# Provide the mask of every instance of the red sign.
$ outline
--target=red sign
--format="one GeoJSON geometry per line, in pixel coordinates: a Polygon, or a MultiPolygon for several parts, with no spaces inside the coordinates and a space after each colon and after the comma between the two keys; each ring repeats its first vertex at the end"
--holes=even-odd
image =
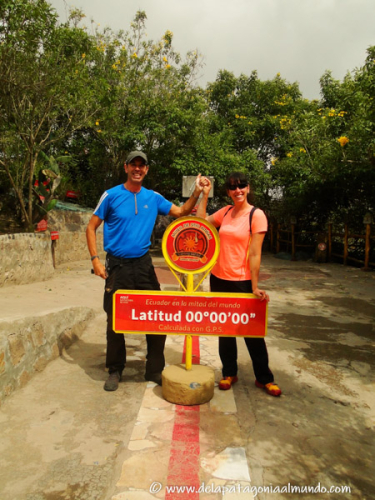
{"type": "Polygon", "coordinates": [[[51,231],[50,236],[51,234],[51,240],[58,240],[59,238],[59,232],[55,231],[51,231]]]}
{"type": "Polygon", "coordinates": [[[267,302],[261,300],[250,294],[204,293],[200,292],[188,294],[184,292],[132,291],[121,290],[115,293],[113,305],[114,310],[113,329],[118,333],[143,333],[218,336],[253,337],[262,337],[266,336],[267,314],[267,302]]]}
{"type": "Polygon", "coordinates": [[[67,197],[65,198],[73,199],[77,200],[79,197],[79,193],[75,191],[74,191],[71,190],[67,191],[65,195],[67,197]]]}
{"type": "Polygon", "coordinates": [[[48,224],[46,220],[42,219],[37,225],[36,230],[36,232],[42,232],[47,230],[47,228],[48,224]]]}
{"type": "Polygon", "coordinates": [[[168,264],[174,269],[181,272],[198,272],[210,265],[211,262],[216,260],[218,252],[218,238],[215,228],[204,219],[184,217],[170,224],[164,234],[162,244],[163,250],[163,254],[166,259],[168,264]]]}

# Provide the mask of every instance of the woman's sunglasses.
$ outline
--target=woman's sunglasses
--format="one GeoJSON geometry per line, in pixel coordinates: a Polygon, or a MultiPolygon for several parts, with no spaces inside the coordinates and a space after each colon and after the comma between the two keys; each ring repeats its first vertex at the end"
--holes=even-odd
{"type": "Polygon", "coordinates": [[[229,190],[234,191],[238,188],[237,187],[240,189],[243,189],[247,187],[249,185],[246,183],[238,183],[240,184],[233,185],[229,185],[228,188],[229,190]]]}

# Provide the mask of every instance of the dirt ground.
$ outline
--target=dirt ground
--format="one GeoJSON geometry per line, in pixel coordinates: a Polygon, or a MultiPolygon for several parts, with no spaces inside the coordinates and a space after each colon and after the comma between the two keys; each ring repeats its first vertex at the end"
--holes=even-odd
{"type": "Polygon", "coordinates": [[[264,464],[273,463],[273,467],[259,467],[264,483],[282,484],[286,479],[301,483],[302,478],[308,484],[318,483],[339,485],[352,484],[354,489],[348,498],[372,499],[375,494],[373,455],[375,414],[374,382],[375,338],[374,324],[375,312],[375,273],[365,273],[357,269],[334,264],[281,262],[272,257],[264,260],[263,271],[270,273],[270,278],[263,283],[271,295],[268,345],[270,349],[271,364],[284,391],[280,402],[267,400],[267,406],[254,404],[256,421],[263,420],[264,425],[254,427],[252,437],[258,444],[254,450],[250,444],[248,451],[254,459],[254,469],[257,461],[264,464]]]}
{"type": "MultiPolygon", "coordinates": [[[[281,398],[273,398],[256,388],[250,360],[243,341],[239,340],[239,381],[225,397],[234,398],[235,410],[229,410],[230,399],[226,399],[227,411],[215,411],[215,401],[202,405],[200,415],[200,477],[206,481],[215,477],[214,470],[224,449],[242,447],[245,451],[251,484],[260,488],[256,498],[263,500],[296,499],[328,499],[372,500],[375,496],[375,468],[373,459],[375,446],[375,377],[373,368],[375,359],[375,273],[335,264],[318,264],[311,262],[291,262],[264,255],[260,282],[270,295],[268,334],[266,338],[272,371],[283,392],[281,398]],[[351,487],[351,493],[269,493],[264,488],[289,484],[302,486],[351,487]]],[[[5,401],[0,411],[0,498],[4,500],[126,500],[147,500],[164,498],[164,494],[152,495],[147,489],[147,480],[136,474],[142,463],[150,477],[167,476],[169,449],[166,434],[167,422],[153,423],[153,448],[142,450],[129,446],[142,409],[142,399],[150,389],[143,379],[145,344],[143,336],[129,336],[129,361],[118,392],[104,392],[105,315],[100,310],[103,284],[89,273],[89,262],[79,262],[60,268],[52,281],[0,290],[0,304],[6,316],[12,316],[11,305],[17,296],[18,312],[22,309],[27,316],[27,301],[34,296],[33,308],[52,298],[63,307],[92,304],[96,309],[96,318],[88,324],[81,338],[41,373],[5,401]]],[[[217,382],[220,378],[220,363],[218,359],[216,338],[202,342],[201,362],[214,368],[217,382]]],[[[170,289],[175,282],[162,258],[156,256],[154,260],[161,283],[170,289]]],[[[181,345],[175,337],[167,341],[166,358],[169,364],[180,362],[181,345]]],[[[149,411],[160,405],[159,414],[167,415],[160,393],[154,388],[149,411]]],[[[216,494],[200,495],[200,499],[220,500],[223,496],[216,494]]],[[[222,498],[249,500],[255,497],[238,494],[222,498]]]]}

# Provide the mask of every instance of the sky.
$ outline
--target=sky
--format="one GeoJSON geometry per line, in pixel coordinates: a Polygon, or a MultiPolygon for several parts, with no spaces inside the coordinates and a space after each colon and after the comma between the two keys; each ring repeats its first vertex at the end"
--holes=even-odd
{"type": "Polygon", "coordinates": [[[159,40],[167,30],[172,31],[174,49],[183,56],[190,50],[198,50],[203,56],[204,65],[197,83],[203,87],[216,79],[218,71],[223,69],[233,72],[237,78],[241,74],[249,75],[256,69],[261,80],[272,79],[278,73],[290,83],[297,82],[304,97],[308,99],[320,99],[319,79],[329,69],[335,79],[342,80],[346,74],[363,65],[367,56],[366,49],[375,43],[375,0],[48,0],[58,13],[62,22],[66,21],[69,8],[81,8],[86,16],[84,23],[89,27],[92,19],[101,28],[108,26],[115,31],[128,29],[138,9],[145,11],[147,16],[146,29],[148,39],[159,40]]]}

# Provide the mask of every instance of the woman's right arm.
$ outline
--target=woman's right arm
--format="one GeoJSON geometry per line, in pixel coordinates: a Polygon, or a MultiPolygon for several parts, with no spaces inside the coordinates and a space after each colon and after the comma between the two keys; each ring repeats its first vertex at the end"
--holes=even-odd
{"type": "Polygon", "coordinates": [[[206,212],[208,200],[209,190],[210,192],[210,186],[205,186],[203,189],[203,193],[197,209],[196,216],[205,219],[216,227],[218,226],[216,222],[215,221],[213,216],[208,216],[206,212]]]}

